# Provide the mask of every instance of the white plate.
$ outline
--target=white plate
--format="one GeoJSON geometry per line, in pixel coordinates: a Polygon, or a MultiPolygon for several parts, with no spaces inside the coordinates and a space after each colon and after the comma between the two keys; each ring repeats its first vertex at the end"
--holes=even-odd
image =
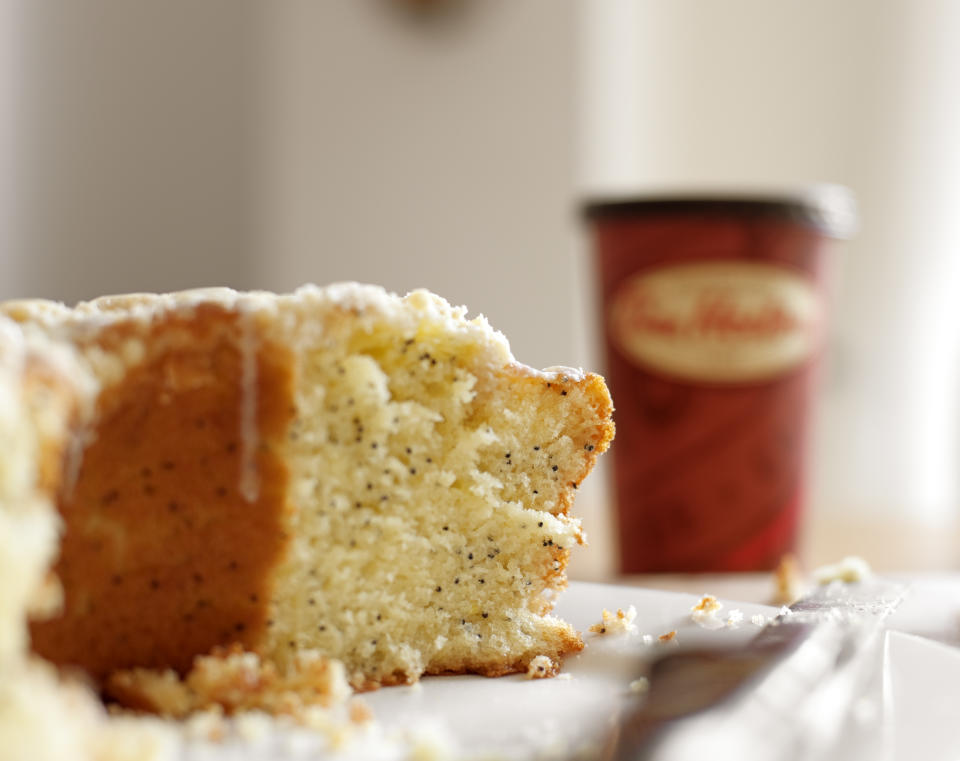
{"type": "Polygon", "coordinates": [[[493,679],[475,676],[427,677],[417,686],[386,688],[363,696],[377,718],[375,731],[332,753],[321,740],[302,730],[288,730],[281,739],[259,740],[254,747],[231,741],[217,747],[195,744],[185,750],[184,758],[194,759],[383,758],[407,758],[412,746],[424,752],[436,751],[458,758],[524,759],[595,756],[610,735],[621,709],[639,698],[629,685],[643,673],[643,662],[669,648],[684,648],[722,643],[742,643],[759,631],[749,619],[756,614],[773,615],[773,607],[726,602],[719,615],[725,619],[734,608],[743,612],[743,624],[714,630],[703,629],[690,619],[690,610],[699,598],[692,595],[655,591],[635,587],[574,582],[560,597],[555,612],[585,634],[586,649],[565,660],[560,678],[531,680],[520,674],[493,679]],[[589,625],[600,621],[602,609],[625,609],[632,604],[637,609],[637,634],[589,634],[589,625]],[[676,630],[673,643],[659,643],[658,636],[676,630]],[[652,643],[645,642],[644,634],[652,636],[652,643]]]}

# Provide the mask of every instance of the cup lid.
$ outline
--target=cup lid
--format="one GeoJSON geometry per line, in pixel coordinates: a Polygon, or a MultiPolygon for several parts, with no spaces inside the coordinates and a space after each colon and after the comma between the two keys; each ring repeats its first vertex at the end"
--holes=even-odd
{"type": "Polygon", "coordinates": [[[855,199],[851,191],[843,186],[831,184],[816,184],[789,188],[767,187],[701,187],[644,189],[635,193],[592,198],[582,204],[582,212],[589,220],[650,214],[697,213],[775,217],[814,227],[830,237],[843,239],[851,237],[857,230],[857,215],[855,199]]]}

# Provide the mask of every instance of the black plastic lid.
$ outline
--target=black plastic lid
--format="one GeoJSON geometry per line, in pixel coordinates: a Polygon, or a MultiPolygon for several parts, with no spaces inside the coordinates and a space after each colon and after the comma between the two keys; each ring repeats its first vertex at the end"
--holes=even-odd
{"type": "Polygon", "coordinates": [[[816,185],[795,191],[761,191],[741,192],[689,191],[650,192],[636,195],[594,199],[582,204],[583,213],[590,220],[651,215],[688,214],[711,214],[739,216],[756,216],[777,218],[816,228],[826,235],[842,239],[851,237],[857,230],[856,206],[852,193],[844,187],[835,185],[816,185]]]}

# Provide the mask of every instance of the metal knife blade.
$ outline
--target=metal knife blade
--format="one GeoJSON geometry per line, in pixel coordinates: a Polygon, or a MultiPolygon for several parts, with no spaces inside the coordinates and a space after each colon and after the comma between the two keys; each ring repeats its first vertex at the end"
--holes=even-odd
{"type": "Polygon", "coordinates": [[[879,667],[878,642],[884,619],[898,606],[906,592],[904,585],[875,577],[852,583],[836,583],[819,587],[776,617],[752,640],[743,647],[679,652],[655,660],[648,669],[649,690],[642,704],[620,721],[620,733],[608,758],[618,761],[701,761],[705,757],[791,761],[815,758],[836,740],[852,703],[872,671],[879,667]]]}

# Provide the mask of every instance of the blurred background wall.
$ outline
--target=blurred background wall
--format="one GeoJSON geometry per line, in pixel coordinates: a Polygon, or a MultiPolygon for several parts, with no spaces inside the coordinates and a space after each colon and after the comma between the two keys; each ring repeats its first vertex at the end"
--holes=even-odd
{"type": "MultiPolygon", "coordinates": [[[[833,340],[815,463],[815,506],[822,511],[952,525],[957,504],[960,277],[960,224],[953,210],[960,197],[960,103],[952,91],[960,69],[960,7],[948,0],[867,2],[729,0],[455,0],[418,13],[399,0],[167,0],[0,0],[0,133],[1,297],[43,296],[72,301],[107,292],[172,289],[215,284],[288,290],[304,281],[365,280],[401,292],[424,285],[485,314],[510,337],[517,357],[531,364],[601,365],[594,337],[590,252],[575,208],[585,195],[664,187],[782,187],[810,181],[836,181],[853,187],[861,206],[861,232],[837,259],[833,340]]],[[[596,575],[609,568],[603,484],[597,480],[581,501],[596,548],[582,572],[596,575]]]]}
{"type": "Polygon", "coordinates": [[[165,2],[105,0],[2,0],[18,41],[17,92],[13,122],[16,134],[15,167],[17,206],[14,229],[15,244],[4,252],[4,266],[11,262],[14,275],[0,282],[0,296],[44,296],[70,302],[108,292],[168,290],[215,283],[249,288],[255,283],[253,263],[257,210],[253,207],[257,146],[254,130],[259,102],[257,55],[259,40],[251,2],[215,0],[165,2]]]}
{"type": "Polygon", "coordinates": [[[287,0],[261,6],[263,42],[261,233],[258,278],[268,288],[289,289],[305,281],[324,282],[349,279],[381,283],[399,293],[424,286],[484,314],[511,337],[517,354],[533,365],[571,364],[578,359],[570,339],[577,319],[572,308],[572,231],[575,227],[574,202],[575,27],[574,4],[568,0],[492,0],[439,4],[436,14],[410,12],[401,1],[323,2],[287,0]]]}

